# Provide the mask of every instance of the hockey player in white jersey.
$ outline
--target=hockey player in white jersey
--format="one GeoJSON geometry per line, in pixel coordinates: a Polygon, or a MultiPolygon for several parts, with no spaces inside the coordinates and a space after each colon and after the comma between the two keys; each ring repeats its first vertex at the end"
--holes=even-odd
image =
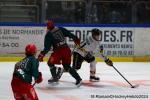
{"type": "Polygon", "coordinates": [[[106,63],[107,65],[112,66],[113,64],[111,60],[105,56],[103,54],[103,46],[101,46],[100,41],[102,35],[102,31],[98,30],[100,29],[95,28],[93,29],[92,29],[91,33],[93,34],[89,36],[88,35],[85,41],[81,42],[80,46],[76,48],[73,52],[73,68],[77,70],[81,68],[82,62],[85,61],[89,63],[90,63],[90,81],[93,82],[98,82],[100,80],[99,77],[96,77],[96,64],[95,57],[96,55],[103,59],[106,63]]]}

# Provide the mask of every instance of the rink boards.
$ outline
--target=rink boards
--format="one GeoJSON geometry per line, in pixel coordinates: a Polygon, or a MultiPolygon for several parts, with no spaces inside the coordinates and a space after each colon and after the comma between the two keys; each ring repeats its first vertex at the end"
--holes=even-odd
{"type": "MultiPolygon", "coordinates": [[[[108,57],[114,62],[150,62],[150,57],[108,57]]],[[[15,62],[20,60],[24,57],[0,57],[0,62],[14,62],[15,60],[15,62]]],[[[103,60],[98,57],[96,57],[96,61],[101,62],[103,62],[103,60]]],[[[46,57],[45,56],[44,61],[48,61],[48,57],[46,57]]]]}
{"type": "MultiPolygon", "coordinates": [[[[126,61],[130,62],[135,61],[150,61],[150,33],[149,35],[150,29],[150,25],[135,25],[109,24],[61,24],[57,24],[57,26],[61,26],[66,28],[81,39],[81,41],[85,40],[88,35],[91,35],[91,29],[96,28],[100,29],[102,32],[101,45],[103,45],[104,49],[104,54],[108,56],[114,61],[126,61]]],[[[24,56],[24,47],[29,43],[35,43],[38,49],[38,53],[43,49],[43,45],[44,37],[46,33],[46,25],[44,24],[34,24],[24,23],[20,24],[14,23],[0,23],[0,61],[16,61],[20,59],[24,56]]],[[[74,47],[74,42],[70,39],[67,38],[66,40],[72,50],[74,47]]],[[[102,60],[97,58],[98,62],[102,60]]],[[[46,61],[49,58],[45,58],[46,61]]]]}

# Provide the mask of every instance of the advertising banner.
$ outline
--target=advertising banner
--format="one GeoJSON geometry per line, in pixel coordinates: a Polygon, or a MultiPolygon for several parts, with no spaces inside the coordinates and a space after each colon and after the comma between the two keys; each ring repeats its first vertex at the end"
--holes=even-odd
{"type": "MultiPolygon", "coordinates": [[[[99,27],[97,26],[96,28],[100,29],[102,31],[102,35],[100,43],[104,48],[104,54],[108,56],[121,57],[144,56],[149,56],[150,54],[150,36],[149,31],[150,33],[150,28],[148,27],[103,27],[99,27]]],[[[35,43],[39,51],[43,50],[44,41],[44,37],[46,33],[46,27],[41,25],[42,26],[0,26],[0,57],[22,56],[24,54],[24,50],[25,46],[29,43],[35,43]]],[[[59,25],[59,26],[64,27],[74,34],[80,38],[81,42],[85,40],[87,36],[91,35],[91,30],[95,27],[87,26],[83,27],[85,26],[79,27],[81,26],[64,26],[59,25]]],[[[66,38],[69,46],[72,50],[75,48],[74,43],[72,39],[66,38]]]]}
{"type": "Polygon", "coordinates": [[[43,47],[44,36],[46,32],[46,31],[45,27],[37,27],[33,26],[35,27],[29,26],[0,26],[0,56],[19,56],[24,54],[24,49],[27,44],[32,43],[36,44],[37,47],[43,49],[40,47],[43,47]]]}
{"type": "MultiPolygon", "coordinates": [[[[134,28],[128,28],[112,27],[114,28],[110,27],[97,27],[102,31],[102,35],[101,39],[100,44],[103,45],[104,49],[104,54],[108,56],[134,56],[134,34],[135,36],[134,28]]],[[[68,27],[69,30],[74,34],[78,36],[81,40],[82,41],[84,41],[88,35],[91,35],[91,29],[92,31],[93,27],[80,27],[82,28],[76,27],[68,27]]],[[[74,44],[72,40],[70,38],[68,41],[70,47],[73,48],[74,46],[74,44]]]]}

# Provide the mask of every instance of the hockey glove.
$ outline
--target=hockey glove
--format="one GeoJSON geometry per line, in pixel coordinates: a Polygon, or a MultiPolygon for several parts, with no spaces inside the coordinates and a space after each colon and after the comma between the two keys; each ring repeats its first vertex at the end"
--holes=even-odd
{"type": "Polygon", "coordinates": [[[100,53],[103,53],[103,46],[100,46],[100,53]]]}
{"type": "Polygon", "coordinates": [[[80,41],[81,40],[77,39],[73,42],[77,45],[80,46],[80,41]]]}
{"type": "Polygon", "coordinates": [[[39,84],[40,83],[43,81],[42,74],[43,73],[39,72],[39,79],[35,80],[35,82],[39,84]]]}
{"type": "Polygon", "coordinates": [[[110,66],[113,66],[113,62],[110,60],[109,59],[109,58],[105,60],[105,63],[110,66]]]}
{"type": "Polygon", "coordinates": [[[41,63],[42,62],[45,55],[41,53],[40,53],[38,57],[38,59],[41,63]]]}

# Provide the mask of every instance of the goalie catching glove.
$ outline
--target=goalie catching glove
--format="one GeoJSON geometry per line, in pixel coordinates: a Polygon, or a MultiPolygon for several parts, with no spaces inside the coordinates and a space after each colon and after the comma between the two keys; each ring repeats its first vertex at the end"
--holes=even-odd
{"type": "Polygon", "coordinates": [[[109,58],[105,60],[105,63],[110,66],[113,66],[113,62],[110,60],[109,59],[109,58]]]}

